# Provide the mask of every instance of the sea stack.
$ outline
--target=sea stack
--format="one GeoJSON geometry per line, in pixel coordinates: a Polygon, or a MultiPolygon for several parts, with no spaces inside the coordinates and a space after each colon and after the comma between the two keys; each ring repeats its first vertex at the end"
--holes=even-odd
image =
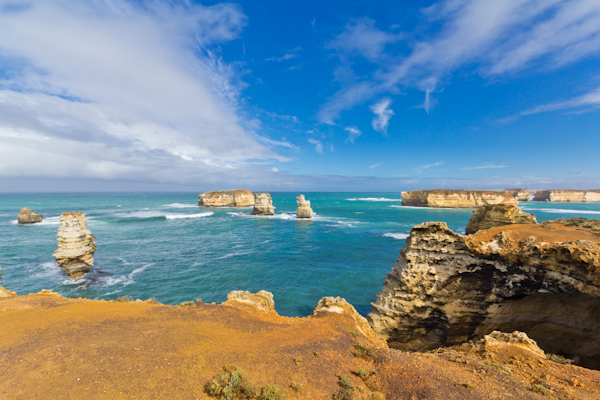
{"type": "Polygon", "coordinates": [[[487,229],[500,226],[515,224],[538,224],[535,216],[525,212],[514,206],[501,204],[499,205],[487,206],[476,209],[472,214],[466,228],[466,233],[471,234],[481,230],[487,229]]]}
{"type": "Polygon", "coordinates": [[[302,194],[298,196],[297,197],[297,203],[298,207],[297,212],[297,218],[312,218],[313,214],[313,210],[310,206],[310,201],[306,200],[303,194],[302,194]]]}
{"type": "Polygon", "coordinates": [[[199,206],[208,207],[243,207],[254,206],[255,203],[254,196],[249,190],[243,189],[236,190],[230,190],[206,192],[199,195],[199,206]]]}
{"type": "Polygon", "coordinates": [[[254,193],[254,208],[251,214],[254,215],[274,215],[274,210],[275,208],[272,203],[272,199],[270,193],[254,193]]]}
{"type": "Polygon", "coordinates": [[[509,189],[504,192],[506,193],[513,196],[514,197],[521,202],[522,201],[530,201],[531,196],[529,192],[527,190],[521,189],[509,189]]]}
{"type": "Polygon", "coordinates": [[[93,265],[93,255],[96,250],[95,238],[90,231],[86,228],[87,221],[83,213],[79,212],[73,213],[63,213],[60,219],[62,224],[58,231],[58,248],[53,255],[56,259],[61,269],[73,279],[81,276],[88,272],[93,265]]]}
{"type": "Polygon", "coordinates": [[[401,192],[403,206],[426,207],[457,208],[463,208],[480,207],[488,205],[503,204],[518,206],[519,200],[512,195],[503,191],[478,191],[456,190],[448,190],[441,189],[437,190],[423,190],[417,191],[401,192]]]}
{"type": "Polygon", "coordinates": [[[21,209],[19,214],[18,217],[18,223],[21,224],[29,224],[38,223],[43,221],[43,215],[38,213],[37,212],[37,211],[32,212],[29,208],[26,207],[21,209]]]}

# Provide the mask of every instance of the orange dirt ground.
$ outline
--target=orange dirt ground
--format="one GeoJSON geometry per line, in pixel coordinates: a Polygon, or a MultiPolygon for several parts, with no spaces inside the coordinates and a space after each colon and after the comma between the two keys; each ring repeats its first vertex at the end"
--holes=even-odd
{"type": "Polygon", "coordinates": [[[256,313],[251,306],[240,306],[206,304],[183,307],[154,304],[147,302],[122,302],[64,298],[51,292],[0,299],[0,399],[210,399],[204,391],[205,384],[223,372],[223,365],[234,364],[255,387],[275,383],[284,390],[288,399],[331,399],[340,389],[336,373],[348,377],[358,389],[353,392],[354,399],[382,399],[373,392],[383,392],[386,399],[600,399],[600,372],[554,362],[508,345],[498,352],[484,352],[470,345],[428,353],[408,353],[384,348],[378,349],[356,329],[355,321],[349,315],[326,312],[306,318],[290,318],[271,313],[256,313]],[[356,356],[356,340],[372,348],[372,357],[360,358],[356,356]],[[376,374],[364,381],[357,375],[358,367],[366,371],[376,370],[376,374]],[[534,383],[551,390],[546,397],[531,390],[534,383]]]}
{"type": "Polygon", "coordinates": [[[535,237],[535,243],[545,242],[548,243],[559,243],[580,240],[586,240],[600,245],[600,235],[595,234],[575,227],[570,227],[558,224],[547,223],[543,225],[539,224],[520,224],[508,225],[492,228],[475,233],[472,237],[481,242],[492,240],[494,236],[503,231],[507,231],[510,238],[516,241],[522,241],[531,237],[535,237]]]}

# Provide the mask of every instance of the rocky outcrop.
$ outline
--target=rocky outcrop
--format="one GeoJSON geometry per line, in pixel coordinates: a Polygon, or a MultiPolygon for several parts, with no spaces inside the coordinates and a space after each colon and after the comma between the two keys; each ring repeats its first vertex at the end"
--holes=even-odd
{"type": "Polygon", "coordinates": [[[297,218],[312,218],[313,216],[313,211],[311,207],[310,206],[310,201],[306,200],[303,194],[300,195],[296,197],[297,201],[298,208],[297,211],[297,218]]]}
{"type": "Polygon", "coordinates": [[[73,213],[63,213],[60,219],[62,224],[58,231],[58,249],[54,252],[53,256],[57,261],[61,269],[72,278],[76,278],[83,275],[89,271],[94,262],[93,255],[96,250],[95,238],[87,228],[87,221],[83,213],[79,212],[73,213]]]}
{"type": "Polygon", "coordinates": [[[6,289],[2,287],[0,287],[0,298],[16,297],[16,292],[13,292],[6,289]]]}
{"type": "Polygon", "coordinates": [[[504,204],[518,206],[518,200],[511,195],[505,192],[483,191],[447,190],[424,190],[420,191],[401,192],[403,206],[426,207],[459,208],[481,207],[488,205],[504,204]]]}
{"type": "Polygon", "coordinates": [[[21,209],[19,214],[18,217],[18,223],[21,224],[29,224],[38,223],[43,221],[43,215],[38,213],[37,212],[37,211],[32,212],[29,208],[26,207],[21,209]]]}
{"type": "Polygon", "coordinates": [[[516,198],[519,202],[526,201],[530,201],[531,197],[530,193],[528,191],[521,189],[509,189],[504,192],[516,198]]]}
{"type": "Polygon", "coordinates": [[[253,193],[245,189],[241,189],[239,190],[230,190],[206,192],[199,195],[199,206],[210,207],[243,207],[254,206],[255,202],[253,193]]]}
{"type": "Polygon", "coordinates": [[[271,195],[268,193],[254,193],[254,208],[251,214],[254,215],[274,215],[274,211],[275,207],[273,205],[271,195]]]}
{"type": "Polygon", "coordinates": [[[600,190],[590,190],[586,191],[570,190],[546,190],[542,191],[536,191],[534,194],[534,201],[559,202],[600,202],[600,190]]]}
{"type": "Polygon", "coordinates": [[[472,214],[466,228],[466,233],[471,234],[481,230],[488,229],[494,227],[515,224],[537,224],[536,216],[524,212],[517,207],[501,204],[502,205],[487,206],[476,209],[472,214]]]}
{"type": "Polygon", "coordinates": [[[600,255],[600,236],[568,227],[547,229],[539,225],[512,225],[489,229],[473,235],[464,236],[451,231],[445,223],[430,222],[414,226],[395,265],[389,274],[368,318],[374,330],[394,348],[415,351],[427,350],[480,338],[495,330],[507,332],[518,330],[526,333],[548,352],[579,358],[582,366],[600,369],[600,255]]]}
{"type": "Polygon", "coordinates": [[[275,308],[274,297],[272,293],[264,290],[262,290],[254,294],[248,291],[232,291],[227,296],[227,301],[223,304],[230,305],[234,305],[235,303],[239,303],[252,306],[257,310],[261,312],[275,312],[275,308]]]}

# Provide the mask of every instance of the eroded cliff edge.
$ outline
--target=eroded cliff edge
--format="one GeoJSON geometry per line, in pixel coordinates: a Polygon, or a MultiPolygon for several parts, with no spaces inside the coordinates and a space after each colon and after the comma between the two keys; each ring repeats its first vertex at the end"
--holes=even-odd
{"type": "Polygon", "coordinates": [[[455,190],[420,190],[416,191],[401,192],[403,206],[424,207],[461,208],[479,207],[489,205],[504,204],[517,206],[519,202],[517,198],[508,192],[498,191],[477,191],[455,190]]]}
{"type": "Polygon", "coordinates": [[[561,202],[600,202],[600,190],[584,190],[586,191],[578,190],[546,190],[542,191],[536,191],[534,194],[534,201],[561,202]]]}
{"type": "Polygon", "coordinates": [[[552,230],[539,225],[511,225],[484,230],[472,235],[464,236],[450,230],[445,223],[429,222],[414,227],[395,265],[389,274],[368,318],[375,331],[393,348],[415,351],[422,351],[460,343],[481,337],[495,330],[510,332],[516,330],[525,332],[539,344],[545,351],[578,358],[580,365],[600,369],[600,236],[570,227],[554,226],[552,230]]]}

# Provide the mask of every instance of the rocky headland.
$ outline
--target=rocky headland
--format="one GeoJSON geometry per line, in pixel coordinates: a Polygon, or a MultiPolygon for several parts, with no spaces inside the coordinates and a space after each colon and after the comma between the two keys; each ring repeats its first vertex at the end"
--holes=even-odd
{"type": "Polygon", "coordinates": [[[273,205],[271,195],[268,193],[254,193],[254,207],[251,213],[253,215],[274,215],[275,208],[273,205]]]}
{"type": "Polygon", "coordinates": [[[253,193],[245,189],[216,191],[201,193],[199,196],[199,206],[208,207],[247,207],[255,205],[255,199],[253,193]]]}
{"type": "Polygon", "coordinates": [[[481,230],[487,229],[500,226],[516,224],[537,224],[536,217],[532,214],[526,213],[517,207],[501,204],[500,205],[488,206],[477,208],[472,214],[466,228],[466,233],[471,234],[481,230]]]}
{"type": "Polygon", "coordinates": [[[19,214],[18,217],[18,223],[21,224],[29,224],[38,223],[43,221],[43,215],[38,213],[37,212],[37,211],[32,212],[29,208],[26,207],[21,209],[19,214]]]}
{"type": "Polygon", "coordinates": [[[480,207],[488,205],[504,204],[517,206],[519,201],[514,196],[503,191],[478,191],[456,190],[421,190],[415,191],[401,192],[403,206],[426,207],[457,208],[463,208],[480,207]]]}
{"type": "Polygon", "coordinates": [[[465,236],[451,231],[445,223],[429,222],[414,226],[395,265],[389,273],[368,317],[374,330],[394,348],[415,351],[425,351],[444,346],[457,345],[483,336],[495,330],[510,332],[517,330],[525,332],[546,351],[577,359],[580,365],[600,369],[600,251],[600,236],[594,233],[559,224],[545,226],[533,224],[500,226],[465,236]]]}
{"type": "Polygon", "coordinates": [[[588,190],[584,191],[580,190],[544,190],[534,192],[534,201],[559,202],[600,202],[600,190],[588,190]]]}
{"type": "Polygon", "coordinates": [[[313,216],[313,211],[310,205],[310,201],[305,199],[305,196],[302,194],[296,197],[298,207],[297,212],[297,218],[312,218],[313,216]]]}
{"type": "Polygon", "coordinates": [[[58,248],[53,255],[62,270],[72,278],[74,279],[87,273],[92,267],[94,262],[93,255],[96,250],[95,238],[87,227],[87,221],[84,214],[79,211],[74,213],[64,213],[61,217],[61,226],[58,230],[58,248]]]}
{"type": "Polygon", "coordinates": [[[526,201],[530,201],[531,197],[529,191],[521,189],[509,189],[504,192],[514,197],[521,202],[526,201]]]}

